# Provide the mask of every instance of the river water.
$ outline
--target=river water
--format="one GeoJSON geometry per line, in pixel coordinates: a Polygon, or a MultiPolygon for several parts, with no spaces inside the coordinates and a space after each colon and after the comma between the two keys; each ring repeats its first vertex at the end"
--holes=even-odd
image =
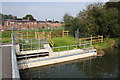
{"type": "Polygon", "coordinates": [[[120,53],[120,50],[116,49],[113,49],[109,50],[105,50],[106,54],[104,56],[100,57],[94,57],[83,59],[72,61],[62,63],[51,65],[40,67],[29,69],[24,70],[20,70],[20,74],[21,78],[117,78],[118,76],[118,53],[120,53]]]}

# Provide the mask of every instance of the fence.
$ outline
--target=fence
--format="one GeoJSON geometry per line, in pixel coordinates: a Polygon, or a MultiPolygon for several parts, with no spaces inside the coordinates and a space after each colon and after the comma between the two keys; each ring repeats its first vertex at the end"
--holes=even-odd
{"type": "MultiPolygon", "coordinates": [[[[58,47],[54,47],[52,48],[57,49],[57,51],[53,53],[49,53],[51,56],[47,57],[42,58],[44,57],[40,57],[36,54],[37,59],[29,60],[23,61],[25,60],[22,61],[18,61],[18,64],[24,64],[34,62],[42,61],[52,59],[58,58],[71,56],[76,55],[87,53],[92,52],[96,52],[96,50],[91,48],[90,50],[86,50],[82,51],[79,49],[78,50],[78,45],[72,45],[68,46],[62,46],[58,47]],[[62,49],[63,47],[64,49],[67,48],[67,51],[66,49],[64,53],[62,49]],[[73,50],[70,49],[75,49],[73,50]],[[61,50],[62,50],[62,51],[61,52],[61,50]],[[70,50],[71,50],[71,51],[70,52],[70,50]],[[52,55],[53,55],[54,56],[52,56],[52,55]]],[[[29,59],[27,57],[27,54],[25,58],[25,59],[29,59]]],[[[84,48],[83,47],[83,49],[84,49],[84,48]]]]}
{"type": "Polygon", "coordinates": [[[48,43],[52,46],[50,47],[54,47],[54,43],[52,39],[49,37],[48,39],[48,43]]]}
{"type": "Polygon", "coordinates": [[[48,38],[42,38],[34,39],[36,38],[30,39],[25,39],[23,38],[23,34],[21,33],[14,33],[14,42],[18,43],[19,45],[19,51],[24,51],[31,50],[44,49],[44,43],[47,43],[48,38]]]}
{"type": "Polygon", "coordinates": [[[96,43],[103,42],[103,36],[98,35],[97,37],[94,37],[90,36],[92,37],[83,38],[79,38],[79,39],[78,43],[81,44],[89,43],[93,44],[91,43],[96,43]]]}
{"type": "Polygon", "coordinates": [[[65,31],[55,32],[54,31],[46,32],[42,31],[44,32],[17,32],[18,34],[22,33],[20,34],[24,34],[22,35],[23,39],[33,39],[46,38],[49,36],[50,38],[57,37],[61,37],[68,36],[69,35],[69,31],[65,31]]]}
{"type": "Polygon", "coordinates": [[[62,36],[64,37],[65,36],[69,36],[69,31],[62,31],[62,36]]]}
{"type": "Polygon", "coordinates": [[[20,51],[34,50],[43,49],[45,48],[43,47],[45,42],[45,37],[43,41],[43,39],[26,39],[28,40],[25,39],[21,40],[20,44],[19,42],[20,47],[20,51]]]}

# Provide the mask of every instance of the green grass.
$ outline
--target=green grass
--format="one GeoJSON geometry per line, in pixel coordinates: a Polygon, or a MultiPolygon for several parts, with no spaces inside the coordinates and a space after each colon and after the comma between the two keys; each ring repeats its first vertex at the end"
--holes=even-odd
{"type": "Polygon", "coordinates": [[[68,36],[70,37],[60,37],[52,38],[53,42],[54,40],[54,45],[55,47],[62,46],[74,45],[74,39],[75,41],[74,37],[68,36]]]}
{"type": "MultiPolygon", "coordinates": [[[[74,37],[68,36],[70,37],[60,37],[52,38],[53,42],[54,40],[54,45],[55,47],[64,46],[74,45],[74,41],[75,41],[74,37]]],[[[105,38],[103,42],[101,43],[94,43],[93,46],[95,49],[110,49],[114,47],[116,43],[115,39],[116,40],[117,39],[111,38],[105,38]]],[[[66,46],[65,48],[61,48],[60,51],[64,51],[69,49],[67,47],[66,46]]],[[[70,50],[75,48],[79,48],[80,49],[85,47],[83,46],[81,47],[70,47],[70,50]]],[[[86,45],[85,48],[90,47],[92,46],[90,45],[86,45]]],[[[54,49],[55,52],[60,50],[58,50],[58,49],[54,49]]]]}
{"type": "Polygon", "coordinates": [[[110,49],[114,47],[115,43],[115,39],[113,38],[114,39],[110,38],[105,38],[103,42],[101,43],[92,44],[94,45],[92,46],[96,49],[110,49]]]}
{"type": "Polygon", "coordinates": [[[66,47],[64,47],[60,48],[60,50],[57,48],[54,49],[54,52],[60,51],[64,51],[69,49],[69,50],[75,49],[76,48],[80,48],[75,46],[71,46],[69,45],[76,45],[74,44],[75,38],[71,36],[68,37],[60,37],[52,38],[52,39],[54,42],[54,47],[66,46],[70,46],[68,47],[70,48],[66,47]]]}
{"type": "MultiPolygon", "coordinates": [[[[34,34],[36,34],[33,32],[40,32],[44,31],[47,32],[51,31],[58,32],[59,30],[59,32],[64,29],[40,29],[36,30],[21,30],[21,32],[32,32],[34,33],[29,33],[29,36],[32,36],[28,38],[30,39],[34,39],[35,38],[34,34]]],[[[0,36],[2,39],[2,43],[12,42],[11,41],[11,35],[12,31],[3,31],[1,36],[0,34],[0,36]]],[[[13,32],[16,33],[16,31],[13,32]]],[[[27,33],[23,34],[26,35],[26,34],[27,33]]],[[[26,37],[23,38],[26,39],[26,37]]]]}
{"type": "Polygon", "coordinates": [[[12,42],[11,41],[11,35],[12,31],[3,31],[2,34],[2,43],[12,42]]]}

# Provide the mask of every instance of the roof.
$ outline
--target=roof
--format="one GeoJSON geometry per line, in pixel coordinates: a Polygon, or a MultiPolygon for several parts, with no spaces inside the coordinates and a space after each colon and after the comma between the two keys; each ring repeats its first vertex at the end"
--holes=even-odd
{"type": "MultiPolygon", "coordinates": [[[[11,21],[24,22],[33,22],[37,20],[33,19],[35,20],[28,20],[19,18],[17,19],[5,19],[5,21],[11,21]]],[[[47,22],[54,23],[61,23],[58,21],[54,21],[48,20],[47,22]]],[[[47,21],[38,21],[36,22],[40,22],[44,23],[47,21]]]]}
{"type": "Polygon", "coordinates": [[[37,20],[32,20],[20,19],[6,19],[4,20],[11,21],[18,21],[23,22],[21,21],[25,22],[26,20],[26,22],[31,21],[35,21],[37,20]]]}

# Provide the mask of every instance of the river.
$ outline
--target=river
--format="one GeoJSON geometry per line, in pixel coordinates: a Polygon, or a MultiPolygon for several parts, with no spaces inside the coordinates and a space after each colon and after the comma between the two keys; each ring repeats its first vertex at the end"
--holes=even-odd
{"type": "Polygon", "coordinates": [[[101,57],[94,57],[83,59],[72,61],[62,63],[51,65],[40,67],[23,70],[20,70],[20,74],[21,78],[118,78],[118,54],[120,51],[120,50],[116,49],[112,49],[110,50],[105,50],[106,54],[101,57]]]}

